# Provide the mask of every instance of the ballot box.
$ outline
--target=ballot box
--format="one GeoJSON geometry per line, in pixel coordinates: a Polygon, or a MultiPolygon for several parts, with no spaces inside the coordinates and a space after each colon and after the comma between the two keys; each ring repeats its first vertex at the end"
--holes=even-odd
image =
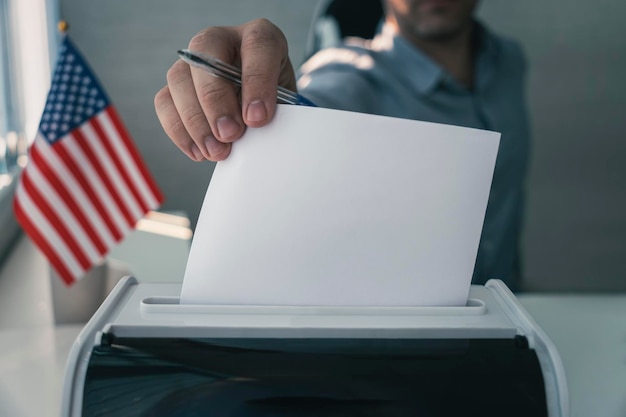
{"type": "Polygon", "coordinates": [[[62,416],[225,416],[537,416],[564,417],[569,415],[568,394],[562,362],[554,345],[501,281],[492,279],[483,286],[472,285],[465,307],[355,307],[232,305],[185,305],[179,303],[181,283],[140,283],[132,277],[126,277],[116,286],[79,335],[69,355],[63,389],[62,416]]]}

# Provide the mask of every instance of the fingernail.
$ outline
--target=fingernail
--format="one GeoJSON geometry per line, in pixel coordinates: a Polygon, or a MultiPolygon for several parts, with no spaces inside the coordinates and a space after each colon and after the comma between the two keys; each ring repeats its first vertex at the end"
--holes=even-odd
{"type": "Polygon", "coordinates": [[[205,140],[205,145],[210,156],[212,160],[213,159],[219,155],[224,152],[225,148],[227,145],[216,140],[215,138],[210,137],[205,140]]]}
{"type": "Polygon", "coordinates": [[[266,120],[267,116],[267,112],[264,104],[260,99],[255,101],[251,102],[248,106],[246,113],[246,118],[248,122],[261,122],[266,120]]]}
{"type": "Polygon", "coordinates": [[[219,136],[221,140],[228,140],[233,138],[237,136],[241,129],[241,126],[234,120],[228,116],[223,116],[217,120],[217,127],[219,136]]]}
{"type": "Polygon", "coordinates": [[[204,157],[202,153],[195,143],[191,145],[191,151],[194,156],[196,160],[196,161],[200,161],[204,159],[204,157]]]}

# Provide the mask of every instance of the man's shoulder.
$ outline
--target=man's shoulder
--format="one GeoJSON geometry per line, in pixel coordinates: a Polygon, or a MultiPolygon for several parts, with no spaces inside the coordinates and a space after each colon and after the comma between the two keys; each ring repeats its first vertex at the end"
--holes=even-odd
{"type": "Polygon", "coordinates": [[[380,93],[381,76],[375,52],[369,46],[368,41],[352,39],[340,46],[327,48],[316,53],[303,64],[298,72],[298,90],[318,105],[324,107],[370,113],[374,112],[375,104],[380,93]]]}
{"type": "Polygon", "coordinates": [[[355,72],[370,69],[374,67],[376,63],[376,52],[371,49],[369,40],[357,38],[347,38],[345,42],[340,46],[327,48],[319,51],[301,65],[300,72],[303,74],[308,74],[323,69],[337,71],[355,72]]]}
{"type": "Polygon", "coordinates": [[[525,65],[526,61],[524,49],[520,42],[509,36],[498,33],[491,29],[483,26],[484,33],[487,38],[487,41],[492,43],[498,55],[502,60],[519,65],[525,65]]]}

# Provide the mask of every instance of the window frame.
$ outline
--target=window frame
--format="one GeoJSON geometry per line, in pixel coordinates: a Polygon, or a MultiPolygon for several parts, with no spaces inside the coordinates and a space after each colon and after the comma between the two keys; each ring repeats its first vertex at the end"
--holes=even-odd
{"type": "Polygon", "coordinates": [[[56,59],[57,46],[60,36],[56,29],[59,13],[58,0],[0,0],[0,107],[0,144],[3,148],[0,157],[0,268],[11,252],[12,248],[20,236],[21,232],[13,213],[12,203],[19,176],[27,160],[27,146],[34,141],[36,132],[48,91],[53,64],[56,59]]]}

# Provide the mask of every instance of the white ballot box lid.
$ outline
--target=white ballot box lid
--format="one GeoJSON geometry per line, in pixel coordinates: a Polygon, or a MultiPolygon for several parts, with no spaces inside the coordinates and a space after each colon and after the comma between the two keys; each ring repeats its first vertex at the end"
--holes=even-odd
{"type": "Polygon", "coordinates": [[[352,339],[435,340],[492,339],[511,339],[534,351],[541,369],[549,417],[569,416],[568,394],[562,362],[556,347],[504,284],[498,280],[491,280],[484,286],[472,285],[466,306],[418,307],[266,306],[234,305],[183,305],[179,303],[181,283],[140,283],[132,277],[126,277],[118,284],[79,335],[70,353],[66,369],[61,416],[78,416],[82,414],[83,389],[91,355],[94,347],[122,340],[211,339],[237,340],[352,339]]]}

